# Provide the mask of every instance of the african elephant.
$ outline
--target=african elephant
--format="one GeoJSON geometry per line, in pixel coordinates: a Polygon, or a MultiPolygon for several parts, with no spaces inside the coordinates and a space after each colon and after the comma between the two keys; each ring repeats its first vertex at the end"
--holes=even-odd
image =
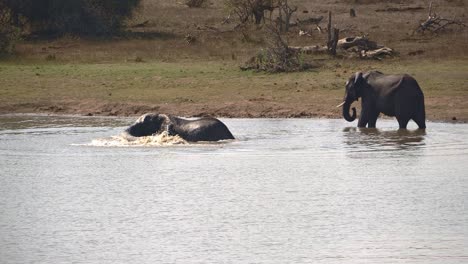
{"type": "Polygon", "coordinates": [[[127,128],[123,133],[134,137],[139,137],[162,133],[162,132],[166,131],[171,135],[178,135],[185,140],[194,142],[197,141],[216,141],[228,139],[235,139],[224,123],[215,118],[210,118],[206,117],[193,120],[189,120],[174,116],[162,114],[147,113],[139,117],[134,124],[127,128]]]}
{"type": "Polygon", "coordinates": [[[352,108],[353,112],[351,117],[349,112],[351,104],[356,101],[361,97],[361,111],[358,124],[358,127],[364,127],[375,128],[378,116],[382,113],[388,116],[395,116],[398,121],[400,129],[406,129],[409,120],[414,120],[420,129],[425,129],[425,114],[424,95],[416,80],[412,77],[406,74],[400,75],[386,75],[377,71],[371,71],[366,73],[358,72],[347,81],[344,102],[336,107],[344,106],[342,107],[344,119],[350,122],[354,121],[356,117],[356,108],[352,108]]]}

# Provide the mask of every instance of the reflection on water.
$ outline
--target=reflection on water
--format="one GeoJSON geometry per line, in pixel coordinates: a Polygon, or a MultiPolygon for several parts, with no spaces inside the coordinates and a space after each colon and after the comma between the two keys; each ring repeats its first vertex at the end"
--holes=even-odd
{"type": "Polygon", "coordinates": [[[4,115],[0,117],[1,122],[0,129],[7,130],[12,130],[34,128],[45,128],[68,127],[94,127],[99,126],[103,127],[108,126],[122,126],[131,123],[132,118],[98,117],[100,118],[81,116],[60,116],[38,115],[4,115]],[[43,121],[47,119],[47,123],[43,121]]]}
{"type": "Polygon", "coordinates": [[[468,263],[468,214],[466,208],[468,197],[468,126],[427,122],[427,132],[397,130],[394,121],[379,120],[379,129],[344,128],[350,124],[342,120],[310,119],[223,119],[238,140],[211,144],[185,144],[167,145],[179,141],[166,135],[129,141],[118,136],[134,119],[128,118],[17,116],[0,116],[0,263],[220,263],[327,263],[468,263]]]}
{"type": "Polygon", "coordinates": [[[380,130],[376,128],[364,128],[348,127],[343,129],[344,135],[345,143],[352,147],[359,147],[360,145],[370,150],[382,151],[395,149],[400,150],[411,150],[424,147],[425,141],[426,131],[418,129],[414,130],[380,130]]]}

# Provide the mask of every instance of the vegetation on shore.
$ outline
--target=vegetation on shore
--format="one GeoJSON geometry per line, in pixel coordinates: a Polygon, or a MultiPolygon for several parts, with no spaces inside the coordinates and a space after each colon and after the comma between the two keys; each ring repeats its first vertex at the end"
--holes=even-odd
{"type": "MultiPolygon", "coordinates": [[[[143,6],[128,23],[126,33],[107,38],[86,38],[69,35],[53,39],[25,39],[17,44],[16,54],[0,61],[0,113],[38,112],[95,115],[136,115],[149,111],[157,111],[186,116],[265,117],[341,117],[340,109],[334,108],[343,98],[345,80],[356,71],[379,70],[385,73],[409,73],[417,79],[425,93],[428,120],[451,120],[468,121],[468,71],[467,30],[435,35],[410,35],[419,23],[417,18],[426,19],[427,10],[382,13],[374,11],[402,5],[398,3],[383,3],[372,1],[357,4],[353,1],[289,1],[298,5],[297,16],[302,19],[309,16],[326,15],[328,10],[334,10],[334,21],[346,36],[369,34],[372,39],[395,49],[400,55],[380,61],[322,55],[311,55],[315,67],[304,72],[271,74],[242,71],[238,68],[266,45],[262,26],[253,25],[233,31],[234,24],[221,24],[227,14],[222,3],[214,2],[202,8],[189,8],[184,5],[160,0],[142,0],[143,6]],[[356,9],[357,17],[349,18],[349,7],[356,9]],[[190,44],[185,38],[192,35],[190,44]]],[[[299,37],[296,27],[283,35],[291,45],[300,46],[326,43],[326,35],[314,31],[311,36],[299,37]]],[[[453,2],[438,6],[441,13],[462,14],[467,5],[453,2]]],[[[425,1],[416,0],[406,3],[412,6],[426,6],[425,1]]]]}
{"type": "Polygon", "coordinates": [[[266,74],[240,71],[236,63],[211,62],[207,61],[200,63],[186,62],[170,63],[158,62],[138,63],[134,62],[99,64],[67,64],[52,62],[37,64],[0,63],[1,86],[0,93],[0,113],[31,111],[97,115],[135,115],[150,111],[168,111],[174,114],[193,116],[209,115],[235,117],[340,117],[341,111],[334,106],[340,103],[344,92],[344,83],[355,71],[378,69],[384,72],[395,73],[405,72],[414,76],[419,82],[425,93],[428,116],[428,120],[451,120],[454,116],[459,120],[468,121],[468,71],[466,60],[455,60],[440,62],[429,60],[415,62],[395,60],[388,62],[369,62],[365,67],[353,61],[330,62],[319,69],[297,73],[266,74]]]}

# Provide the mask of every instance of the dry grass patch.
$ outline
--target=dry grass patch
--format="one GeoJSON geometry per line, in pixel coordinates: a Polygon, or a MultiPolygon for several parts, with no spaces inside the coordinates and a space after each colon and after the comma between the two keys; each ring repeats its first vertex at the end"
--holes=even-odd
{"type": "Polygon", "coordinates": [[[112,108],[119,109],[119,114],[126,115],[138,113],[144,109],[162,108],[172,113],[192,116],[205,114],[242,117],[255,116],[275,117],[282,116],[321,116],[340,117],[340,110],[333,107],[341,102],[344,92],[344,84],[347,78],[357,71],[378,69],[386,73],[409,73],[417,79],[426,95],[429,119],[449,119],[453,114],[460,120],[468,120],[468,110],[462,100],[468,100],[468,67],[464,60],[447,61],[436,64],[432,61],[416,62],[392,60],[386,63],[370,62],[365,67],[358,61],[344,61],[338,64],[332,61],[317,69],[307,72],[274,74],[274,75],[240,71],[236,63],[209,62],[199,63],[126,63],[100,64],[63,64],[52,62],[34,66],[5,63],[0,64],[0,73],[3,77],[0,81],[0,112],[24,112],[24,105],[36,105],[36,111],[55,111],[71,113],[110,113],[112,108]],[[440,103],[450,101],[451,97],[455,105],[440,103]],[[46,106],[56,106],[50,110],[40,108],[46,106]]]}

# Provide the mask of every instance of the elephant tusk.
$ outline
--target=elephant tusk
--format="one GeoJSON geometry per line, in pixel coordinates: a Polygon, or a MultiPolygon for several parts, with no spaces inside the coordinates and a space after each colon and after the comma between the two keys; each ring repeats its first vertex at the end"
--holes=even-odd
{"type": "Polygon", "coordinates": [[[336,106],[336,108],[338,108],[344,105],[345,103],[345,101],[342,102],[342,103],[336,106]]]}

